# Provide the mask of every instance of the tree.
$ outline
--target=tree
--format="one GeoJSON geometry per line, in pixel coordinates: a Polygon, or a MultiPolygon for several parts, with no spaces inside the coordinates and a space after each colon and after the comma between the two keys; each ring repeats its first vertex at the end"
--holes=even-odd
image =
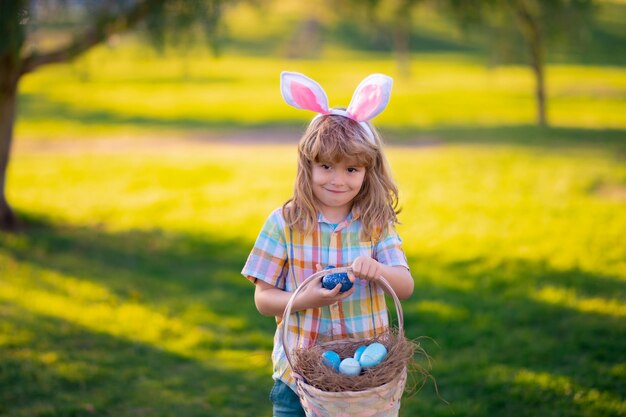
{"type": "Polygon", "coordinates": [[[184,30],[192,30],[199,25],[208,39],[215,41],[215,32],[221,13],[222,0],[4,0],[0,0],[0,230],[15,230],[18,226],[17,219],[6,197],[6,175],[11,153],[18,87],[22,77],[46,65],[70,61],[116,34],[134,29],[142,24],[155,45],[163,45],[169,30],[178,33],[184,30]],[[33,35],[39,31],[47,29],[46,24],[53,24],[57,27],[62,26],[69,36],[69,40],[50,49],[43,49],[33,41],[33,35]]]}
{"type": "MultiPolygon", "coordinates": [[[[528,64],[532,70],[535,81],[536,120],[539,126],[546,126],[548,122],[546,100],[546,88],[545,69],[547,49],[549,43],[569,38],[577,38],[585,29],[593,11],[593,0],[442,0],[444,4],[460,22],[471,25],[475,23],[482,25],[498,26],[502,28],[515,28],[525,43],[528,54],[528,64]]],[[[499,37],[494,37],[496,42],[507,38],[499,37]]]]}
{"type": "Polygon", "coordinates": [[[391,32],[392,46],[394,52],[399,73],[407,79],[410,75],[410,56],[411,48],[410,41],[413,22],[412,15],[414,9],[424,0],[344,0],[340,4],[342,11],[346,16],[355,18],[357,20],[360,13],[365,15],[365,24],[368,29],[384,27],[385,30],[391,32]]]}
{"type": "Polygon", "coordinates": [[[392,22],[393,30],[394,47],[399,71],[403,76],[408,78],[410,75],[410,42],[412,22],[411,16],[413,8],[422,0],[397,0],[394,5],[392,22]]]}

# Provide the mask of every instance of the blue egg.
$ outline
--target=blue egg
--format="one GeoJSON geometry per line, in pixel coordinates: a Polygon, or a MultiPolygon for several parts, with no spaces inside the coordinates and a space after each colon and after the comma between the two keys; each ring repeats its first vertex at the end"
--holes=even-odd
{"type": "MultiPolygon", "coordinates": [[[[335,288],[337,284],[341,284],[340,293],[348,291],[354,284],[350,281],[347,273],[339,273],[327,275],[322,278],[322,284],[324,288],[331,290],[335,288]]],[[[336,268],[333,266],[329,266],[324,269],[331,269],[336,268]]]]}
{"type": "Polygon", "coordinates": [[[369,345],[363,352],[360,359],[360,363],[363,368],[370,368],[378,365],[384,360],[387,355],[387,350],[385,346],[380,343],[375,342],[369,345]]]}
{"type": "Polygon", "coordinates": [[[354,358],[358,361],[360,361],[362,354],[368,346],[362,345],[357,348],[354,354],[354,358]]]}
{"type": "Polygon", "coordinates": [[[341,361],[340,357],[336,352],[332,351],[325,351],[322,355],[322,362],[327,366],[332,367],[335,371],[339,370],[340,363],[341,361]]]}
{"type": "Polygon", "coordinates": [[[346,375],[351,376],[358,376],[361,372],[362,368],[360,364],[356,359],[352,358],[347,358],[340,362],[339,368],[339,372],[346,375]]]}

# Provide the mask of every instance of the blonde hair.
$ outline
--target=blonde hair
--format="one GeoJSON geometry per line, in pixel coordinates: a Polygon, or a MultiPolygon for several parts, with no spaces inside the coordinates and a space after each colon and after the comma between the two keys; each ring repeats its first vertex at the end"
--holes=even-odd
{"type": "Polygon", "coordinates": [[[365,176],[361,189],[353,201],[352,211],[358,216],[363,226],[362,237],[366,239],[377,238],[390,226],[398,223],[397,215],[400,211],[398,207],[398,190],[392,177],[388,162],[383,152],[381,138],[372,125],[368,123],[373,135],[373,141],[368,137],[368,133],[354,120],[339,115],[326,115],[315,118],[310,124],[299,142],[298,153],[298,166],[293,196],[283,206],[283,215],[289,227],[297,227],[301,232],[311,233],[317,223],[318,213],[312,188],[312,164],[323,162],[336,163],[344,159],[353,160],[355,165],[365,167],[365,176]]]}

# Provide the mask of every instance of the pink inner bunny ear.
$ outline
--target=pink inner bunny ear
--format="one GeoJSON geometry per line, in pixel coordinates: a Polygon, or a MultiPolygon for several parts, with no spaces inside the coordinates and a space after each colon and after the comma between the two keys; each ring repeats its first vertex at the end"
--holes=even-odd
{"type": "Polygon", "coordinates": [[[292,106],[301,109],[309,110],[323,114],[328,114],[328,99],[326,94],[320,85],[313,80],[299,73],[285,71],[281,73],[281,92],[286,102],[292,106]]]}
{"type": "Polygon", "coordinates": [[[347,111],[351,118],[360,122],[371,120],[385,109],[389,101],[391,89],[393,81],[390,77],[382,74],[372,74],[362,81],[356,89],[347,111]]]}
{"type": "Polygon", "coordinates": [[[312,110],[318,113],[323,113],[327,111],[325,110],[319,102],[318,98],[314,92],[307,86],[296,81],[291,82],[291,95],[293,100],[300,108],[312,110]]]}

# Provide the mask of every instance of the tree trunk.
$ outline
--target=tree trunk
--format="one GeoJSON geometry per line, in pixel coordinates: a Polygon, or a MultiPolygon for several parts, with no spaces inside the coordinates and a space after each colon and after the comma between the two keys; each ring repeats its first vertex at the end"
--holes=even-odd
{"type": "Polygon", "coordinates": [[[394,26],[393,33],[394,46],[396,57],[399,74],[406,79],[410,78],[411,73],[410,56],[410,39],[411,23],[410,6],[404,6],[397,10],[394,26]]]}
{"type": "Polygon", "coordinates": [[[544,42],[537,16],[533,16],[531,8],[524,2],[521,1],[516,3],[515,11],[520,29],[529,49],[530,57],[530,63],[535,79],[536,116],[538,125],[545,126],[548,124],[546,112],[545,77],[544,71],[545,65],[545,59],[544,42]]]}
{"type": "MultiPolygon", "coordinates": [[[[6,196],[6,177],[10,156],[16,110],[17,88],[19,80],[22,76],[35,70],[44,65],[69,61],[105,40],[109,36],[115,33],[120,33],[134,27],[147,17],[149,0],[142,0],[118,15],[103,15],[95,19],[95,24],[66,44],[56,49],[46,52],[34,51],[24,57],[22,53],[23,37],[23,28],[19,25],[10,28],[8,33],[18,40],[8,49],[4,50],[0,56],[0,231],[13,231],[19,228],[18,220],[8,202],[6,196]]],[[[19,17],[18,6],[14,16],[10,16],[14,25],[19,17]]]]}
{"type": "Polygon", "coordinates": [[[6,177],[10,156],[13,133],[14,120],[16,112],[16,103],[18,78],[12,75],[14,74],[6,68],[0,71],[0,76],[5,79],[0,80],[0,183],[0,230],[5,231],[15,231],[18,227],[18,221],[6,198],[6,177]]]}
{"type": "Polygon", "coordinates": [[[532,50],[531,55],[531,65],[535,79],[535,89],[536,111],[537,123],[541,126],[547,126],[546,104],[545,85],[544,67],[545,67],[543,52],[541,44],[536,44],[531,46],[532,50]]]}

